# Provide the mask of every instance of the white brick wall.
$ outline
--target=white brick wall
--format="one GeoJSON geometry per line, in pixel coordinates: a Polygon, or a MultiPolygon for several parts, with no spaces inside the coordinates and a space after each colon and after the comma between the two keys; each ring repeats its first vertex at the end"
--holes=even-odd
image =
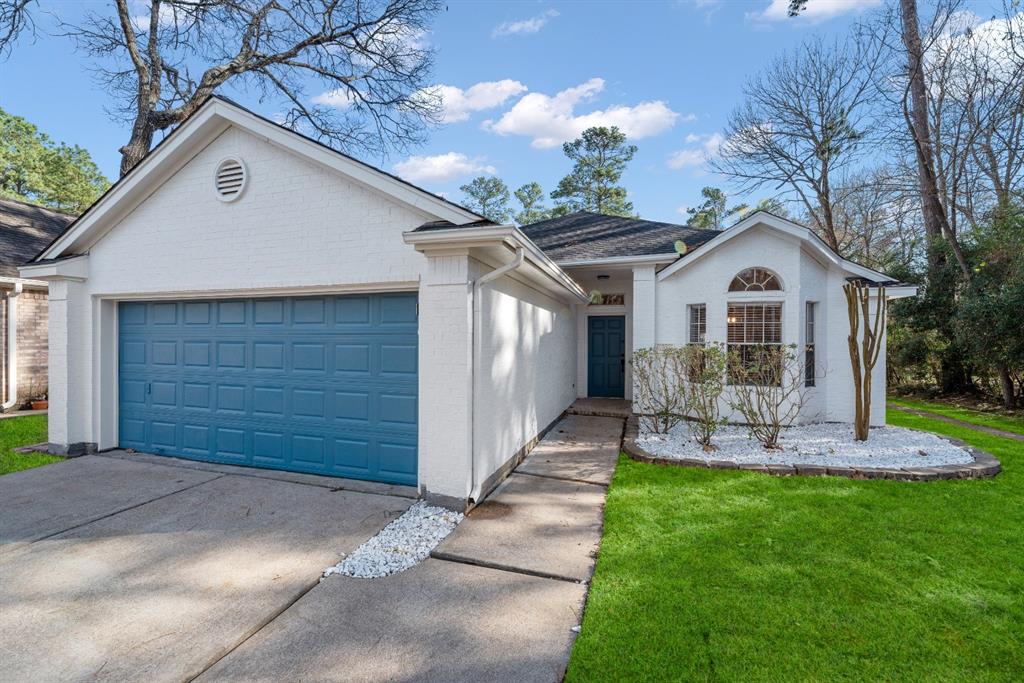
{"type": "MultiPolygon", "coordinates": [[[[560,302],[508,275],[480,287],[481,324],[481,355],[476,377],[477,407],[474,425],[477,456],[475,485],[479,486],[511,457],[560,415],[576,399],[576,316],[572,305],[560,302]]],[[[491,268],[478,264],[477,276],[491,268]]]]}
{"type": "Polygon", "coordinates": [[[233,127],[220,136],[90,249],[89,291],[102,294],[184,292],[416,281],[425,264],[422,256],[403,243],[401,233],[433,218],[399,204],[233,127]],[[248,167],[249,179],[243,198],[231,203],[221,202],[214,193],[213,176],[217,163],[227,155],[238,155],[248,167]]]}
{"type": "MultiPolygon", "coordinates": [[[[804,341],[804,307],[807,300],[817,301],[817,361],[822,365],[815,389],[809,391],[808,400],[800,420],[853,421],[852,379],[846,339],[849,330],[842,287],[848,274],[836,268],[828,269],[802,249],[799,241],[767,228],[750,229],[687,267],[658,283],[655,301],[657,343],[680,344],[687,342],[688,326],[688,305],[703,303],[707,305],[707,336],[710,341],[725,342],[727,329],[726,308],[729,301],[759,300],[777,300],[783,302],[783,342],[797,344],[801,354],[804,341]],[[782,294],[740,295],[728,292],[729,283],[740,270],[756,266],[769,268],[781,277],[785,289],[782,294]]],[[[872,425],[884,425],[885,371],[884,349],[874,373],[872,425]]],[[[738,415],[730,414],[729,419],[738,419],[738,415]]],[[[641,316],[634,308],[635,320],[641,316]]]]}

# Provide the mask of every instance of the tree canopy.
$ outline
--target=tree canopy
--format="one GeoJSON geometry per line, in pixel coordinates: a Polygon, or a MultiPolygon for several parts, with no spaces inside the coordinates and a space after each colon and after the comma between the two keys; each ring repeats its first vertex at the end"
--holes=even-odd
{"type": "Polygon", "coordinates": [[[574,164],[572,171],[561,180],[551,196],[558,204],[559,214],[583,210],[612,215],[634,216],[633,204],[628,200],[626,189],[618,184],[628,164],[634,157],[638,147],[627,143],[625,134],[614,127],[595,127],[585,130],[579,139],[563,144],[563,152],[574,164]]]}
{"type": "Polygon", "coordinates": [[[510,194],[507,185],[497,177],[480,176],[475,178],[469,183],[460,187],[465,196],[464,206],[496,223],[507,223],[511,217],[510,194]]]}
{"type": "Polygon", "coordinates": [[[97,199],[110,185],[86,150],[78,146],[53,141],[29,121],[0,109],[0,195],[72,213],[80,213],[97,199]]]}

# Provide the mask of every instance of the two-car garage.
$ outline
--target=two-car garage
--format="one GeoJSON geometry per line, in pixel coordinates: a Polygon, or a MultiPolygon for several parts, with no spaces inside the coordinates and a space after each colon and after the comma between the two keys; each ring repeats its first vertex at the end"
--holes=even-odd
{"type": "Polygon", "coordinates": [[[385,294],[272,298],[123,302],[118,305],[118,422],[121,447],[200,460],[417,485],[417,297],[415,293],[385,294]]]}

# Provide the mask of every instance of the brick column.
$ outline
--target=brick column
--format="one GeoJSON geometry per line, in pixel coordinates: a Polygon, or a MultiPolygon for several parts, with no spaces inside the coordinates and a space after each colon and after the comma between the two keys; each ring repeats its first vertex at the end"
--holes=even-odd
{"type": "Polygon", "coordinates": [[[468,251],[428,252],[428,265],[419,290],[419,479],[421,491],[427,499],[458,508],[463,507],[471,491],[472,421],[472,333],[473,327],[472,294],[468,251]]]}
{"type": "Polygon", "coordinates": [[[55,451],[76,454],[93,450],[95,446],[92,436],[91,355],[91,328],[88,309],[89,300],[82,280],[58,278],[49,280],[49,396],[48,439],[55,451]]]}
{"type": "Polygon", "coordinates": [[[653,347],[656,340],[656,316],[655,299],[656,277],[655,266],[634,266],[633,273],[633,313],[632,317],[633,325],[633,346],[634,350],[653,347]]]}

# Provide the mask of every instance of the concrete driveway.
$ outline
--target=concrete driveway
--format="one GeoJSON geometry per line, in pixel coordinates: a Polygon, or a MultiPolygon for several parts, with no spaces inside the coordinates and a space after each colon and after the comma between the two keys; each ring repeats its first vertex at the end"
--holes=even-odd
{"type": "Polygon", "coordinates": [[[336,489],[345,480],[269,473],[230,467],[202,466],[152,457],[127,458],[89,456],[0,477],[0,680],[117,680],[182,681],[197,676],[275,618],[316,585],[322,571],[370,537],[414,502],[408,497],[336,489]]]}
{"type": "Polygon", "coordinates": [[[517,470],[450,535],[423,564],[382,579],[359,579],[334,575],[319,583],[320,574],[408,508],[415,492],[403,487],[191,462],[158,456],[118,453],[84,457],[0,478],[0,681],[101,680],[276,682],[281,681],[442,681],[449,683],[491,680],[543,683],[560,680],[568,662],[600,540],[604,497],[619,454],[622,419],[569,416],[551,431],[517,470]]]}

